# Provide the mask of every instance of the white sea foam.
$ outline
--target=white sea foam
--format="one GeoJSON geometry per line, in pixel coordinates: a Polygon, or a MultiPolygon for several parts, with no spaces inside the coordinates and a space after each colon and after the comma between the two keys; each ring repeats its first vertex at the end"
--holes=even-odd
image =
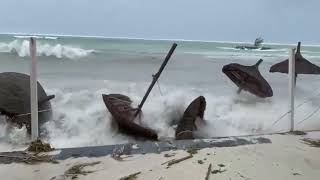
{"type": "MultiPolygon", "coordinates": [[[[64,58],[75,59],[85,57],[89,55],[95,51],[93,50],[88,50],[68,45],[63,45],[58,43],[54,44],[53,44],[38,42],[37,45],[37,55],[40,56],[53,56],[57,58],[64,58]]],[[[29,40],[14,40],[8,43],[0,43],[0,52],[4,52],[13,53],[21,57],[29,56],[30,55],[29,46],[29,40]]]]}
{"type": "Polygon", "coordinates": [[[58,39],[58,37],[52,36],[46,36],[32,35],[18,35],[14,36],[15,38],[20,39],[28,39],[32,37],[38,39],[49,39],[54,40],[58,39]]]}
{"type": "MultiPolygon", "coordinates": [[[[221,95],[216,95],[208,91],[204,91],[200,94],[198,89],[180,89],[176,87],[171,87],[161,86],[163,96],[155,89],[151,94],[143,109],[142,122],[144,126],[150,127],[156,130],[162,139],[170,138],[174,138],[174,122],[180,119],[185,109],[192,100],[200,95],[205,96],[207,102],[207,106],[205,116],[207,123],[206,127],[200,127],[201,132],[196,135],[202,137],[233,136],[240,135],[279,132],[287,131],[289,127],[288,117],[286,116],[275,125],[272,125],[279,117],[287,112],[287,100],[279,98],[261,99],[254,96],[248,93],[244,92],[239,95],[235,93],[227,96],[221,95]]],[[[143,84],[138,85],[134,83],[124,83],[108,81],[106,87],[95,91],[83,90],[75,91],[64,89],[55,89],[49,90],[48,94],[55,94],[56,98],[52,100],[54,117],[53,120],[45,124],[45,128],[48,132],[47,140],[55,147],[75,147],[124,143],[130,141],[134,141],[132,138],[118,133],[116,129],[112,126],[111,115],[107,110],[102,100],[101,94],[106,93],[121,93],[129,96],[134,101],[133,106],[137,106],[147,86],[143,84]]],[[[27,142],[25,135],[25,129],[19,129],[15,128],[8,134],[2,133],[1,136],[9,138],[9,143],[15,142],[17,148],[18,142],[23,143],[27,142]]],[[[317,106],[311,102],[303,105],[296,110],[296,117],[297,121],[303,119],[309,115],[317,106]]],[[[320,128],[316,115],[303,124],[297,125],[296,128],[306,130],[314,128],[320,128]]],[[[297,98],[296,103],[299,104],[305,100],[301,98],[297,98]]],[[[4,124],[0,128],[5,129],[4,124]]]]}

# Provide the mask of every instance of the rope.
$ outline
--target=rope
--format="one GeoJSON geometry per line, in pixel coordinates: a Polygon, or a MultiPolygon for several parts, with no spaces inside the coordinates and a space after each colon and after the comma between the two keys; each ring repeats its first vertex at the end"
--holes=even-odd
{"type": "MultiPolygon", "coordinates": [[[[161,96],[163,96],[160,86],[159,82],[159,78],[156,82],[157,82],[157,85],[161,96]]],[[[158,75],[156,74],[152,74],[152,78],[155,79],[155,77],[158,75]]]]}
{"type": "Polygon", "coordinates": [[[319,107],[314,111],[307,117],[301,121],[296,124],[298,125],[307,120],[310,118],[320,110],[320,107],[319,107]]]}
{"type": "Polygon", "coordinates": [[[182,131],[176,134],[176,136],[178,136],[184,133],[189,133],[187,132],[191,133],[189,132],[193,133],[193,131],[189,130],[184,130],[186,131],[182,131]]]}
{"type": "MultiPolygon", "coordinates": [[[[14,116],[14,117],[18,117],[22,116],[31,115],[31,113],[27,113],[23,114],[19,114],[14,116]]],[[[47,109],[46,110],[42,110],[38,111],[38,113],[41,112],[39,113],[44,112],[50,111],[53,109],[47,109]]]]}
{"type": "Polygon", "coordinates": [[[160,95],[163,96],[160,86],[160,84],[158,80],[157,83],[160,95]]]}
{"type": "MultiPolygon", "coordinates": [[[[317,94],[307,99],[303,102],[295,107],[297,109],[308,102],[312,100],[314,100],[312,99],[320,95],[320,93],[317,94]]],[[[272,127],[276,124],[288,114],[292,111],[290,110],[288,111],[278,118],[272,125],[272,127]]],[[[313,113],[310,117],[315,113],[314,111],[313,113]]],[[[299,124],[302,122],[300,121],[298,124],[299,124]]],[[[307,120],[309,117],[308,115],[307,120]]],[[[302,120],[304,121],[307,119],[302,120]]],[[[317,112],[319,109],[316,111],[317,112]]]]}
{"type": "Polygon", "coordinates": [[[108,97],[111,99],[119,100],[120,101],[128,103],[133,103],[131,101],[127,101],[119,98],[113,97],[108,97]]]}

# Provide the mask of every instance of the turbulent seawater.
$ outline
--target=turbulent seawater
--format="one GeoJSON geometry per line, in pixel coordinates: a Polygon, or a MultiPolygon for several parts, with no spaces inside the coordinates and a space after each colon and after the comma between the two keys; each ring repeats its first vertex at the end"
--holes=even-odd
{"type": "MultiPolygon", "coordinates": [[[[238,50],[234,48],[237,44],[220,42],[206,42],[176,41],[178,45],[177,49],[143,108],[143,124],[156,130],[163,139],[174,138],[174,127],[171,122],[179,119],[190,102],[200,95],[205,96],[207,103],[205,118],[208,122],[206,127],[202,127],[198,136],[205,137],[227,136],[285,131],[289,129],[289,121],[287,115],[273,126],[272,123],[288,111],[288,79],[285,74],[269,73],[269,69],[271,65],[287,58],[289,48],[296,45],[265,45],[274,48],[270,50],[238,50]],[[261,99],[245,92],[237,94],[237,88],[222,72],[223,65],[233,62],[248,65],[255,64],[261,57],[264,61],[260,66],[260,72],[273,88],[274,94],[273,98],[261,99]]],[[[152,74],[158,70],[167,52],[174,40],[146,40],[99,38],[37,36],[39,81],[44,87],[48,94],[55,94],[56,98],[52,100],[54,118],[43,127],[48,133],[46,139],[55,147],[70,147],[114,144],[135,140],[119,133],[111,126],[111,117],[102,100],[101,94],[118,93],[129,95],[136,105],[140,102],[152,78],[152,74]]],[[[295,110],[296,129],[305,130],[320,129],[320,114],[316,111],[320,104],[320,76],[308,75],[300,75],[297,80],[296,97],[296,106],[301,105],[295,110]],[[299,125],[304,118],[309,118],[299,125]]],[[[0,72],[15,71],[29,74],[30,61],[28,36],[0,35],[0,72]]],[[[24,144],[28,141],[25,128],[21,129],[9,126],[0,118],[0,151],[24,148],[24,144]]],[[[320,65],[320,46],[304,46],[302,41],[302,54],[315,64],[320,65]]]]}

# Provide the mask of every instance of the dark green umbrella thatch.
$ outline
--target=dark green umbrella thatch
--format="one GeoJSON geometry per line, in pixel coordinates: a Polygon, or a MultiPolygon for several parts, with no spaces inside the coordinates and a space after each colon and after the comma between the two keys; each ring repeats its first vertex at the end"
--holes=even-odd
{"type": "MultiPolygon", "coordinates": [[[[301,42],[298,42],[297,48],[295,56],[295,70],[296,78],[298,74],[320,74],[320,67],[310,62],[302,56],[300,51],[301,47],[301,42]]],[[[288,73],[288,59],[285,60],[279,63],[275,64],[270,68],[270,72],[288,73]]]]}
{"type": "Polygon", "coordinates": [[[235,63],[232,63],[224,66],[222,70],[239,88],[239,93],[241,90],[245,90],[255,95],[262,98],[271,97],[273,96],[273,92],[271,87],[269,84],[263,77],[260,73],[258,67],[263,60],[261,59],[254,65],[250,66],[246,66],[235,63]]]}
{"type": "MultiPolygon", "coordinates": [[[[31,132],[30,125],[31,121],[31,117],[30,112],[31,112],[30,93],[30,76],[25,74],[13,72],[5,72],[0,74],[0,113],[8,117],[11,121],[20,125],[26,125],[29,133],[31,132]]],[[[52,95],[48,96],[38,81],[38,107],[39,111],[44,111],[39,113],[39,124],[43,123],[48,119],[51,114],[51,105],[49,100],[55,97],[52,95]]]]}

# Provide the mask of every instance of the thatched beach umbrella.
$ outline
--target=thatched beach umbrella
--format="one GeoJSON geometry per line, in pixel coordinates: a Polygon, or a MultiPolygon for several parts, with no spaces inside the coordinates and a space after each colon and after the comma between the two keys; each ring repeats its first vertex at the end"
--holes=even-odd
{"type": "Polygon", "coordinates": [[[196,124],[196,120],[200,120],[203,124],[205,122],[204,119],[204,112],[206,108],[206,102],[205,97],[201,96],[199,96],[190,103],[190,104],[186,109],[181,119],[178,124],[175,135],[177,140],[188,139],[194,139],[194,134],[192,133],[196,130],[197,130],[196,124]]]}
{"type": "Polygon", "coordinates": [[[238,93],[240,93],[242,89],[243,90],[248,91],[253,94],[257,96],[262,98],[271,97],[273,96],[273,92],[271,87],[269,84],[263,77],[260,73],[258,67],[263,60],[261,59],[254,65],[250,66],[246,66],[235,63],[232,63],[224,66],[222,70],[239,88],[238,93]]]}
{"type": "MultiPolygon", "coordinates": [[[[30,110],[31,112],[30,101],[30,76],[25,74],[13,72],[5,72],[0,74],[0,114],[9,117],[10,121],[17,124],[22,125],[26,125],[29,134],[31,131],[31,117],[30,110]]],[[[47,96],[47,95],[40,83],[38,81],[38,99],[39,119],[39,124],[42,124],[50,118],[51,114],[51,108],[50,99],[54,98],[54,95],[47,96]]]]}
{"type": "Polygon", "coordinates": [[[131,106],[132,102],[130,98],[127,96],[120,94],[103,94],[102,97],[105,104],[107,108],[111,114],[113,119],[119,127],[119,131],[126,134],[131,135],[135,137],[143,137],[148,139],[157,140],[158,136],[156,132],[152,129],[135,123],[134,120],[135,119],[134,114],[137,110],[131,106]]]}
{"type": "MultiPolygon", "coordinates": [[[[301,42],[298,42],[297,49],[295,56],[295,67],[296,79],[298,74],[320,74],[320,67],[310,62],[302,56],[300,51],[301,47],[301,42]]],[[[284,73],[288,73],[288,59],[285,60],[279,63],[275,64],[270,68],[270,72],[277,72],[284,73]]]]}

